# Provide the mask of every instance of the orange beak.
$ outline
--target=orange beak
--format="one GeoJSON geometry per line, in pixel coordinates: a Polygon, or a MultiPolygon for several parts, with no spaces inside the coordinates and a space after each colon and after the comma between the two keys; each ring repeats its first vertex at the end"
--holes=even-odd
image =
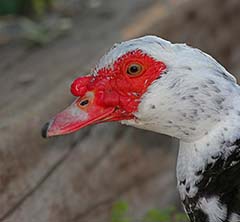
{"type": "Polygon", "coordinates": [[[74,101],[71,105],[57,115],[43,126],[42,131],[42,135],[44,138],[59,135],[68,134],[76,131],[86,126],[98,123],[109,121],[119,120],[117,117],[116,107],[104,107],[97,104],[94,100],[94,92],[88,92],[84,98],[79,98],[74,101]]]}

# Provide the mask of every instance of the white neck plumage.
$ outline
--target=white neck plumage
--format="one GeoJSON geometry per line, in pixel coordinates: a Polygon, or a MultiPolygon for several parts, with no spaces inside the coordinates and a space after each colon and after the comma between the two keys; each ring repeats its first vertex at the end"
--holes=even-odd
{"type": "Polygon", "coordinates": [[[224,119],[209,132],[199,140],[192,142],[186,142],[180,141],[180,145],[177,166],[177,175],[178,187],[181,199],[192,222],[235,222],[240,221],[239,208],[239,181],[237,178],[240,168],[240,128],[239,124],[240,118],[240,112],[234,110],[229,112],[228,118],[224,119]]]}
{"type": "MultiPolygon", "coordinates": [[[[226,161],[228,157],[233,154],[236,148],[236,142],[240,137],[240,128],[239,124],[240,118],[240,112],[235,112],[233,111],[229,113],[229,118],[224,119],[218,124],[210,131],[204,136],[198,140],[192,142],[188,142],[180,141],[180,145],[178,158],[177,165],[177,173],[178,185],[182,200],[184,200],[186,195],[191,198],[195,196],[198,191],[198,188],[195,183],[201,180],[204,172],[206,171],[206,168],[212,165],[220,158],[226,161]],[[182,186],[184,181],[185,186],[182,186]]],[[[231,166],[238,162],[231,162],[231,166]]]]}

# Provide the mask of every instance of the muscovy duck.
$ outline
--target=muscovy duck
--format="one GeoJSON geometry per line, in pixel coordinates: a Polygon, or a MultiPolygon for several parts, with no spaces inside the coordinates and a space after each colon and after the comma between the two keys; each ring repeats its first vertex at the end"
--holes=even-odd
{"type": "Polygon", "coordinates": [[[47,137],[70,133],[88,125],[110,121],[120,121],[125,124],[144,129],[169,135],[180,139],[180,144],[177,165],[177,185],[184,208],[189,217],[191,222],[240,222],[240,88],[235,79],[228,71],[209,55],[197,49],[190,47],[185,44],[174,44],[155,36],[146,36],[114,45],[100,60],[88,76],[78,78],[71,84],[71,93],[78,97],[72,104],[62,112],[58,114],[43,127],[42,136],[47,137]]]}

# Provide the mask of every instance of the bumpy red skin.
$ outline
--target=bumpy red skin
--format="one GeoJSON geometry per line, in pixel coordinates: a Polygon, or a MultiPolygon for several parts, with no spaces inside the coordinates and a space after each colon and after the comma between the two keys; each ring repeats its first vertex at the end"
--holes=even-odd
{"type": "Polygon", "coordinates": [[[112,68],[103,68],[99,70],[96,70],[96,75],[77,78],[71,86],[71,90],[72,94],[78,97],[72,104],[53,118],[43,127],[42,134],[45,137],[60,135],[71,133],[86,126],[93,124],[110,121],[116,121],[134,119],[140,102],[143,95],[148,89],[152,82],[159,78],[166,68],[165,64],[145,54],[141,50],[137,50],[125,54],[115,61],[111,67],[112,68]],[[140,67],[137,72],[130,74],[128,68],[133,64],[137,64],[137,67],[140,67]]]}
{"type": "Polygon", "coordinates": [[[130,119],[134,117],[134,113],[136,112],[142,96],[147,90],[149,86],[154,80],[158,79],[163,72],[166,68],[166,65],[162,61],[157,61],[153,58],[144,53],[140,50],[136,50],[128,53],[122,56],[113,64],[112,68],[103,68],[97,71],[97,75],[93,76],[78,77],[71,85],[71,90],[72,94],[78,97],[82,97],[85,96],[86,92],[91,91],[95,93],[94,103],[99,106],[107,108],[112,107],[116,107],[115,115],[110,121],[125,119],[130,119]],[[143,68],[141,72],[137,76],[132,76],[127,73],[128,66],[133,63],[141,64],[143,68]]]}

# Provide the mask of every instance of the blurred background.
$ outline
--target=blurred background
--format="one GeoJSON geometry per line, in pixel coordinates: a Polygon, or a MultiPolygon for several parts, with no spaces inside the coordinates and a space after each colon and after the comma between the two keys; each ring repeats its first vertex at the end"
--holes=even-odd
{"type": "Polygon", "coordinates": [[[112,123],[103,124],[86,128],[71,135],[43,140],[40,135],[41,127],[46,121],[74,100],[69,91],[69,85],[75,77],[86,74],[95,63],[113,43],[148,34],[154,34],[175,42],[185,42],[212,55],[237,77],[240,72],[240,0],[232,0],[124,0],[0,0],[0,147],[0,221],[15,222],[104,222],[108,221],[121,222],[139,221],[152,209],[168,209],[174,206],[181,211],[175,178],[175,169],[178,141],[169,137],[112,123]],[[127,213],[126,218],[120,219],[122,211],[127,213]]]}

